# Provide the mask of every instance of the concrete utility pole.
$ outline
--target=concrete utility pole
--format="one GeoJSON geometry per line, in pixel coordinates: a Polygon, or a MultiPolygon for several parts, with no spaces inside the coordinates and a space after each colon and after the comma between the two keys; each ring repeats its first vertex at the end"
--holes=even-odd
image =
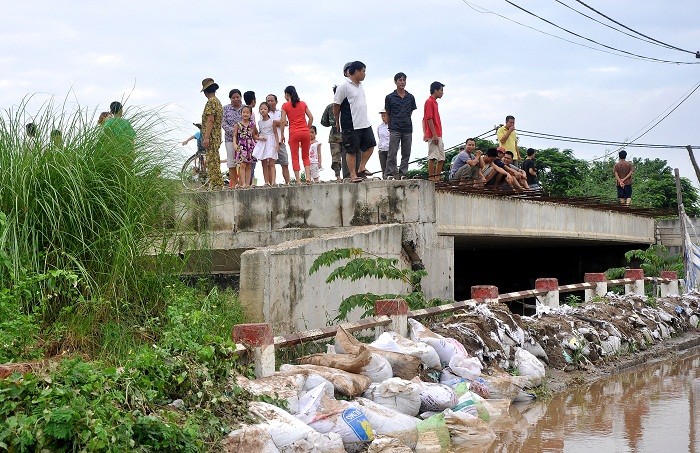
{"type": "MultiPolygon", "coordinates": [[[[685,240],[686,236],[685,229],[685,215],[682,198],[682,192],[681,188],[679,172],[678,168],[675,168],[674,171],[677,196],[678,214],[680,222],[681,246],[681,253],[685,262],[686,255],[685,252],[685,240]]],[[[695,166],[697,173],[698,171],[697,166],[693,157],[692,150],[689,145],[688,149],[690,150],[691,159],[695,166]]]]}
{"type": "Polygon", "coordinates": [[[695,172],[698,179],[700,182],[700,169],[698,165],[694,156],[693,149],[691,145],[687,145],[686,147],[689,153],[689,156],[695,172]]]}

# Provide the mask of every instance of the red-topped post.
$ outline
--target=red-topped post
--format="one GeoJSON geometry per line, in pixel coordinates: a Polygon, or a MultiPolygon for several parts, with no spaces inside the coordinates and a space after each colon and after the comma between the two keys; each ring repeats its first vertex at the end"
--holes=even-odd
{"type": "Polygon", "coordinates": [[[665,297],[669,295],[675,295],[679,294],[678,276],[676,271],[661,271],[660,276],[663,279],[667,279],[671,281],[667,282],[662,282],[660,286],[661,297],[665,297]]]}
{"type": "Polygon", "coordinates": [[[535,289],[541,291],[547,291],[544,295],[536,296],[537,304],[555,308],[559,307],[559,296],[558,279],[554,278],[540,278],[535,281],[535,289]]]}
{"type": "Polygon", "coordinates": [[[603,297],[607,292],[607,281],[605,273],[584,273],[584,283],[591,283],[595,284],[595,289],[586,289],[584,299],[586,302],[590,302],[594,296],[598,296],[603,297]]]}
{"type": "Polygon", "coordinates": [[[408,306],[405,300],[401,299],[388,299],[384,300],[377,300],[375,303],[375,316],[388,316],[391,318],[391,322],[386,328],[383,326],[379,326],[375,327],[375,335],[379,336],[386,330],[394,331],[404,337],[408,336],[407,316],[408,310],[408,306]]]}
{"type": "Polygon", "coordinates": [[[240,343],[244,345],[253,356],[256,377],[263,377],[271,375],[275,372],[275,353],[273,332],[271,324],[263,323],[252,323],[250,324],[241,324],[234,326],[232,333],[232,340],[236,343],[240,343]]]}
{"type": "Polygon", "coordinates": [[[625,295],[634,294],[644,296],[644,273],[642,269],[626,269],[625,271],[624,278],[628,279],[632,279],[635,281],[630,284],[625,284],[625,295]]]}
{"type": "Polygon", "coordinates": [[[475,299],[481,301],[485,303],[499,303],[499,298],[498,287],[491,285],[477,285],[471,287],[471,299],[475,299]]]}

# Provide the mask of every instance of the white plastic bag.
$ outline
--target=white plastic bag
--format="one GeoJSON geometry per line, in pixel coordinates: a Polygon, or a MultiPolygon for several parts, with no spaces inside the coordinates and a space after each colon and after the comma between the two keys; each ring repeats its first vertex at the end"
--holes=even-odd
{"type": "Polygon", "coordinates": [[[370,345],[385,351],[404,353],[419,358],[426,367],[432,369],[439,369],[441,365],[439,356],[433,347],[423,342],[411,340],[401,336],[395,332],[384,332],[370,345]]]}
{"type": "Polygon", "coordinates": [[[479,359],[475,357],[470,357],[460,354],[456,354],[449,360],[449,368],[452,373],[460,377],[470,380],[470,381],[475,379],[481,375],[482,365],[479,359]]]}
{"type": "Polygon", "coordinates": [[[444,415],[445,423],[450,433],[451,441],[453,445],[469,445],[473,447],[479,447],[483,452],[496,439],[496,435],[490,428],[487,423],[480,419],[466,413],[454,412],[448,409],[444,411],[444,415]]]}
{"type": "Polygon", "coordinates": [[[416,426],[419,421],[417,418],[401,413],[387,407],[382,406],[370,400],[363,398],[356,398],[355,401],[359,406],[371,424],[374,433],[388,436],[397,439],[411,448],[415,448],[418,434],[416,428],[416,426]]]}
{"type": "Polygon", "coordinates": [[[421,341],[433,347],[439,356],[442,366],[447,366],[454,355],[459,354],[469,356],[463,345],[454,339],[442,336],[435,333],[417,321],[409,318],[408,321],[411,332],[411,339],[415,341],[421,341]]]}
{"type": "Polygon", "coordinates": [[[410,416],[416,416],[420,411],[421,402],[420,395],[420,386],[416,383],[398,378],[390,378],[379,384],[373,384],[364,392],[363,396],[381,405],[410,416]]]}
{"type": "Polygon", "coordinates": [[[449,386],[444,384],[423,382],[413,380],[420,385],[421,412],[428,411],[440,412],[457,404],[457,398],[453,389],[449,386]]]}
{"type": "Polygon", "coordinates": [[[532,354],[526,350],[521,348],[516,348],[515,357],[515,364],[521,376],[525,376],[529,378],[532,386],[535,387],[540,385],[543,383],[545,376],[545,366],[532,354]]]}
{"type": "Polygon", "coordinates": [[[346,451],[354,452],[362,450],[374,437],[374,433],[369,421],[360,408],[346,401],[340,401],[328,396],[321,387],[310,391],[299,400],[299,413],[295,415],[299,420],[320,433],[334,433],[340,436],[346,451]]]}
{"type": "Polygon", "coordinates": [[[366,365],[360,370],[360,374],[369,377],[373,383],[379,383],[391,378],[393,375],[392,367],[387,359],[376,353],[371,353],[371,358],[368,364],[366,365]]]}

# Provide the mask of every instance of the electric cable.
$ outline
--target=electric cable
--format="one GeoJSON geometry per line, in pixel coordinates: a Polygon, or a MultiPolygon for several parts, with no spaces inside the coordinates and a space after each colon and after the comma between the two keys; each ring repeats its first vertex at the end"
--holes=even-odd
{"type": "Polygon", "coordinates": [[[677,47],[672,45],[653,38],[644,34],[625,25],[613,19],[592,7],[580,0],[574,0],[576,1],[585,7],[593,11],[603,17],[616,24],[621,26],[630,31],[666,47],[672,49],[688,53],[695,55],[700,58],[699,53],[677,47]]]}
{"type": "Polygon", "coordinates": [[[648,61],[646,59],[618,53],[590,46],[583,43],[573,41],[544,31],[520,22],[495,12],[489,10],[466,0],[462,0],[463,3],[478,13],[483,14],[491,14],[521,26],[537,32],[550,37],[558,39],[562,41],[592,50],[617,56],[635,60],[648,61]]]}
{"type": "Polygon", "coordinates": [[[691,65],[696,64],[700,64],[700,62],[684,62],[667,60],[644,56],[631,52],[619,49],[599,42],[569,30],[554,23],[516,4],[509,0],[504,0],[509,4],[522,11],[545,22],[554,27],[580,38],[606,48],[629,55],[644,59],[661,63],[680,64],[686,64],[691,65]]]}
{"type": "Polygon", "coordinates": [[[673,49],[674,47],[669,45],[661,44],[648,39],[645,39],[630,33],[628,33],[613,26],[588,15],[583,12],[576,9],[560,0],[555,0],[556,2],[569,9],[593,21],[613,30],[638,40],[651,44],[666,48],[673,49]]]}

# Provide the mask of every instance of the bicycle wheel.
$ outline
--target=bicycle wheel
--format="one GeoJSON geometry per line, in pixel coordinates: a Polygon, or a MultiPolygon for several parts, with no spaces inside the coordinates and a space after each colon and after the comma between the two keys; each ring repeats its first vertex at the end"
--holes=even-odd
{"type": "Polygon", "coordinates": [[[203,165],[204,158],[200,154],[196,154],[189,157],[183,166],[180,174],[182,183],[186,189],[195,190],[201,189],[205,187],[208,181],[206,170],[203,165]]]}

